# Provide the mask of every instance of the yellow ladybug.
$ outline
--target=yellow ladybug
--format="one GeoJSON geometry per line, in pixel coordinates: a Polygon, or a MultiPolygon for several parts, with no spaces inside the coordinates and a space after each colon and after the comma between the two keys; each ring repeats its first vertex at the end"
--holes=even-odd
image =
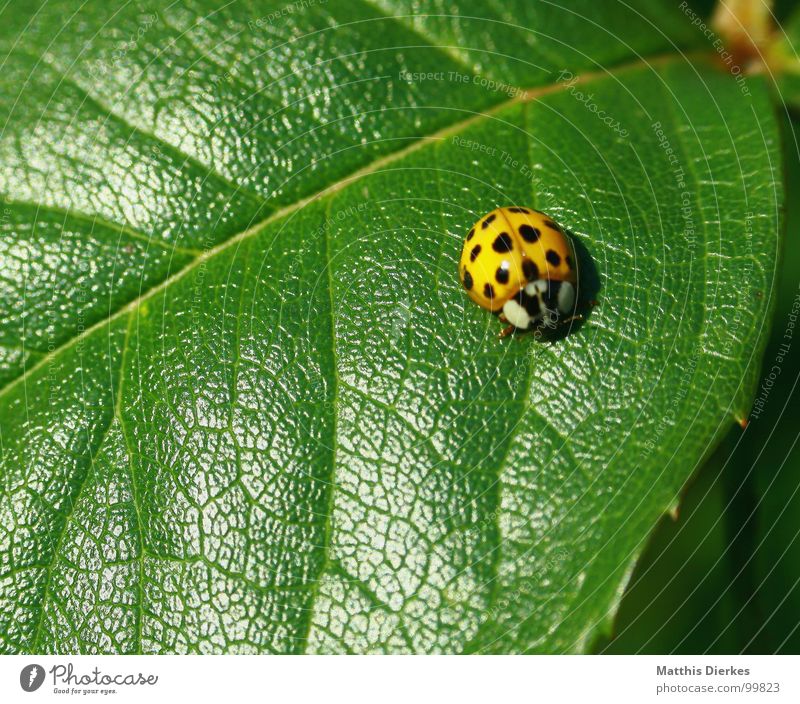
{"type": "Polygon", "coordinates": [[[500,336],[508,335],[516,329],[555,328],[576,318],[574,313],[577,300],[577,264],[573,246],[561,227],[550,217],[541,211],[520,207],[501,207],[490,212],[476,223],[465,239],[459,266],[461,282],[472,300],[482,307],[499,314],[502,321],[510,323],[500,336]]]}

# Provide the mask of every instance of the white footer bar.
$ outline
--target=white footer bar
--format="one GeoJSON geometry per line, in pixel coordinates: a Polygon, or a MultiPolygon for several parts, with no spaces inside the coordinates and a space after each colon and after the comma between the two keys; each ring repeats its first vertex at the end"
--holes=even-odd
{"type": "Polygon", "coordinates": [[[555,702],[567,697],[593,701],[621,703],[664,702],[800,702],[800,656],[470,656],[116,656],[5,656],[0,659],[0,702],[86,701],[90,700],[163,702],[227,700],[232,703],[249,702],[420,704],[430,702],[456,702],[460,704],[555,702]]]}

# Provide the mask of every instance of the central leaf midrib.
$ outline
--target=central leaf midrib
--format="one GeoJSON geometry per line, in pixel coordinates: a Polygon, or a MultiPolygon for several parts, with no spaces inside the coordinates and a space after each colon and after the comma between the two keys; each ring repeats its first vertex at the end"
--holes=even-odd
{"type": "MultiPolygon", "coordinates": [[[[80,340],[85,338],[122,316],[137,309],[141,304],[182,279],[200,265],[223,253],[231,246],[259,233],[270,224],[319,199],[330,196],[366,175],[377,172],[383,167],[394,162],[423,147],[429,142],[436,142],[465,129],[473,123],[499,112],[515,104],[525,103],[562,89],[562,84],[555,83],[525,90],[519,95],[481,112],[474,112],[467,118],[450,124],[431,134],[418,138],[408,146],[389,153],[360,168],[309,196],[300,199],[273,212],[260,222],[226,239],[192,259],[181,269],[123,305],[107,317],[87,328],[81,333],[66,340],[62,344],[40,359],[32,366],[0,388],[0,398],[44,365],[80,340]]],[[[633,61],[624,61],[609,69],[579,74],[570,86],[617,75],[626,71],[659,66],[681,58],[673,54],[662,54],[651,58],[641,57],[633,61]]]]}

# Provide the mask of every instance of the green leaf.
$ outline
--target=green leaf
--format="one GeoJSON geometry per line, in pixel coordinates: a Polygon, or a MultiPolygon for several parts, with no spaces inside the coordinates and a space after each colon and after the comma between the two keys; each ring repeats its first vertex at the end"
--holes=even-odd
{"type": "MultiPolygon", "coordinates": [[[[602,651],[613,653],[753,653],[797,653],[800,641],[797,615],[800,611],[800,545],[798,523],[800,508],[800,483],[797,424],[800,402],[796,387],[800,372],[800,347],[797,340],[797,320],[800,309],[800,251],[790,246],[783,254],[776,277],[774,321],[765,352],[756,398],[746,429],[734,426],[685,491],[677,520],[664,516],[638,561],[614,622],[615,637],[602,651]]],[[[786,192],[795,193],[800,186],[800,122],[783,120],[782,129],[786,192]]],[[[789,242],[800,233],[800,203],[791,198],[786,202],[785,231],[789,242]]]]}
{"type": "MultiPolygon", "coordinates": [[[[800,344],[797,327],[800,310],[800,254],[795,247],[787,247],[780,266],[773,328],[766,349],[762,374],[758,384],[753,419],[748,428],[749,438],[731,459],[746,476],[750,495],[753,530],[751,550],[745,552],[756,612],[761,617],[749,648],[755,652],[796,653],[800,647],[800,632],[797,615],[800,602],[798,587],[800,580],[800,541],[798,537],[798,517],[800,513],[800,453],[797,424],[800,401],[797,387],[800,376],[800,344]]],[[[787,193],[796,193],[800,185],[800,121],[796,119],[782,123],[787,193]]],[[[793,199],[786,204],[785,225],[787,241],[794,242],[800,233],[800,203],[793,199]]]]}
{"type": "Polygon", "coordinates": [[[744,96],[733,77],[676,53],[694,41],[690,24],[675,6],[520,3],[504,11],[450,2],[418,19],[415,3],[321,3],[283,12],[280,3],[126,5],[121,9],[47,1],[34,11],[7,7],[2,19],[0,191],[5,199],[0,357],[6,385],[0,391],[0,645],[7,652],[170,652],[581,651],[614,611],[625,578],[650,529],[733,419],[746,416],[763,347],[779,232],[780,160],[768,93],[756,77],[744,96]],[[481,214],[504,203],[529,204],[550,212],[573,232],[599,303],[579,330],[557,343],[497,339],[498,321],[465,299],[455,268],[464,233],[481,214]]]}
{"type": "MultiPolygon", "coordinates": [[[[746,562],[749,555],[737,553],[735,521],[748,521],[750,513],[737,514],[727,489],[732,485],[741,490],[743,476],[736,464],[730,462],[731,449],[742,437],[742,428],[734,427],[686,488],[676,515],[665,515],[658,524],[636,564],[614,619],[613,638],[608,642],[599,641],[597,651],[608,654],[725,654],[745,652],[753,632],[743,627],[757,613],[753,603],[737,599],[736,586],[738,562],[746,562]]],[[[773,652],[773,647],[752,651],[758,653],[773,652]]],[[[746,531],[738,537],[751,536],[754,531],[746,531]]]]}

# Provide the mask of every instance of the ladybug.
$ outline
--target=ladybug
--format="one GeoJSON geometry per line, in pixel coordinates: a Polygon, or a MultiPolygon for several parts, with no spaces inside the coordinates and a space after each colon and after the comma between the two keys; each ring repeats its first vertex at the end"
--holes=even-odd
{"type": "Polygon", "coordinates": [[[500,207],[481,218],[470,230],[465,239],[459,266],[460,279],[470,298],[479,305],[499,315],[500,319],[510,325],[500,334],[503,338],[516,330],[557,328],[581,316],[575,315],[578,281],[577,262],[572,244],[561,226],[545,213],[531,208],[519,207],[500,207]]]}

